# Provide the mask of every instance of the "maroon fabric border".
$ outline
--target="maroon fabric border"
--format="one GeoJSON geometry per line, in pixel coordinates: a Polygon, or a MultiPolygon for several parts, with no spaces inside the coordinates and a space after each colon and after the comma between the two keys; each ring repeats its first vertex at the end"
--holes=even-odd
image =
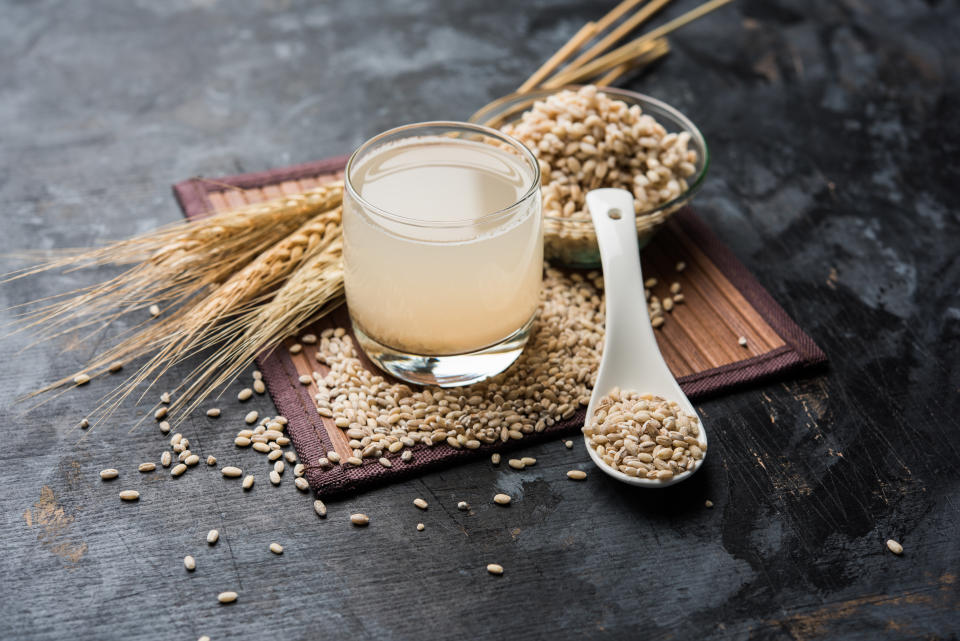
{"type": "MultiPolygon", "coordinates": [[[[331,498],[359,492],[381,484],[400,480],[490,454],[578,432],[585,419],[585,408],[581,408],[571,418],[515,441],[485,445],[475,450],[456,449],[444,444],[414,447],[412,461],[405,463],[396,457],[390,459],[394,467],[388,468],[368,459],[361,467],[338,466],[324,471],[316,462],[333,448],[327,429],[336,429],[331,420],[318,416],[309,388],[299,383],[299,375],[286,350],[279,349],[263,353],[257,360],[270,394],[280,413],[289,419],[288,431],[299,458],[305,465],[305,476],[319,497],[331,498]]],[[[828,358],[814,342],[787,314],[748,270],[690,209],[686,208],[674,216],[669,223],[681,229],[715,265],[783,340],[785,345],[755,357],[679,378],[681,387],[690,398],[701,398],[799,370],[823,365],[828,358]]],[[[280,169],[208,179],[197,177],[175,184],[172,189],[186,216],[191,220],[209,215],[212,207],[208,194],[229,187],[248,189],[335,172],[344,169],[347,157],[341,156],[280,169]]]]}

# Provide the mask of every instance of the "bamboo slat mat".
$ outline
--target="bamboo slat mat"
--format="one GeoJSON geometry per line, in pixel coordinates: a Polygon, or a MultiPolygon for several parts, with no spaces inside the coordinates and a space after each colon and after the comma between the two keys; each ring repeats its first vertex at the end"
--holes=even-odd
{"type": "MultiPolygon", "coordinates": [[[[689,209],[677,213],[643,252],[643,275],[660,281],[653,293],[664,295],[671,282],[680,282],[685,302],[676,306],[657,333],[658,345],[685,392],[693,398],[719,393],[737,386],[824,363],[827,357],[776,303],[748,271],[689,209]],[[675,270],[678,260],[688,265],[682,273],[675,270]],[[747,338],[746,347],[737,343],[740,336],[747,338]]],[[[344,459],[352,454],[346,437],[330,420],[317,415],[314,402],[317,386],[299,384],[298,377],[316,370],[325,373],[327,368],[314,360],[310,348],[294,356],[283,348],[261,356],[258,363],[277,408],[291,422],[288,428],[301,461],[307,465],[306,477],[320,496],[329,496],[358,491],[373,485],[411,476],[432,468],[498,450],[576,431],[583,423],[584,411],[519,441],[484,446],[476,450],[458,450],[446,445],[416,447],[413,460],[386,469],[373,460],[358,468],[337,467],[325,472],[315,462],[329,450],[336,450],[344,459]]],[[[213,179],[194,178],[175,185],[174,192],[187,217],[194,218],[287,194],[295,194],[341,177],[345,159],[340,157],[284,169],[213,179]]],[[[307,330],[317,334],[327,327],[350,325],[344,308],[307,330]]]]}

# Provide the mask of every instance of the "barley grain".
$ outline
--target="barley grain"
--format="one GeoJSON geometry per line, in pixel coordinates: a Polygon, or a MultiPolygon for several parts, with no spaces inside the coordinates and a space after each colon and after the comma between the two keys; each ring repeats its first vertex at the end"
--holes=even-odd
{"type": "Polygon", "coordinates": [[[328,451],[326,458],[332,463],[336,464],[340,462],[340,456],[337,452],[333,451],[328,451]]]}
{"type": "Polygon", "coordinates": [[[84,418],[85,419],[82,419],[80,423],[80,427],[83,429],[87,429],[90,425],[88,419],[84,418]]]}
{"type": "Polygon", "coordinates": [[[296,462],[297,458],[295,452],[290,451],[286,451],[283,455],[287,462],[292,464],[296,462]]]}
{"type": "Polygon", "coordinates": [[[134,490],[124,490],[119,493],[119,497],[124,501],[135,501],[139,499],[139,492],[134,490]]]}
{"type": "Polygon", "coordinates": [[[747,338],[744,336],[740,336],[738,339],[738,344],[742,347],[746,347],[748,343],[747,338]]]}
{"type": "Polygon", "coordinates": [[[160,458],[161,464],[165,468],[170,466],[172,459],[171,453],[168,451],[163,451],[160,458]]]}
{"type": "Polygon", "coordinates": [[[573,480],[582,480],[586,479],[587,475],[585,471],[579,470],[571,470],[566,473],[567,477],[573,480]]]}
{"type": "Polygon", "coordinates": [[[232,603],[236,601],[238,597],[238,593],[233,591],[225,591],[218,594],[218,601],[223,604],[232,603]]]}
{"type": "Polygon", "coordinates": [[[160,421],[158,425],[161,433],[166,434],[170,432],[171,428],[169,422],[165,421],[160,421]]]}
{"type": "Polygon", "coordinates": [[[526,467],[532,466],[536,464],[536,459],[533,457],[525,457],[521,458],[521,463],[526,467]]]}
{"type": "Polygon", "coordinates": [[[294,475],[298,477],[299,477],[303,476],[305,471],[305,466],[301,463],[299,463],[295,465],[294,470],[294,475]]]}
{"type": "Polygon", "coordinates": [[[206,539],[207,543],[211,545],[215,544],[219,538],[219,532],[215,529],[211,529],[207,534],[206,539]]]}
{"type": "Polygon", "coordinates": [[[504,569],[500,564],[491,563],[486,566],[488,573],[499,576],[503,574],[504,569]]]}
{"type": "Polygon", "coordinates": [[[169,392],[165,392],[161,394],[160,398],[160,402],[164,404],[169,404],[171,401],[171,396],[169,392]]]}
{"type": "Polygon", "coordinates": [[[711,500],[707,499],[704,504],[707,509],[711,508],[715,505],[714,504],[711,500]]]}
{"type": "Polygon", "coordinates": [[[351,523],[356,526],[366,526],[370,523],[370,518],[366,515],[361,513],[355,513],[350,516],[351,523]]]}
{"type": "MultiPolygon", "coordinates": [[[[389,384],[362,366],[356,345],[348,337],[322,336],[318,350],[330,372],[316,381],[321,392],[316,395],[318,410],[328,410],[340,430],[361,430],[351,447],[373,459],[398,448],[391,443],[401,442],[401,461],[412,448],[436,446],[439,442],[466,449],[516,439],[541,431],[586,405],[602,348],[603,337],[602,290],[596,289],[599,273],[589,274],[579,282],[549,268],[544,281],[545,297],[527,349],[505,377],[494,383],[479,383],[468,390],[429,388],[417,391],[399,384],[389,384]],[[545,362],[533,361],[527,354],[549,354],[545,362]],[[529,384],[542,378],[545,383],[529,384]],[[479,422],[466,421],[483,417],[479,422]]],[[[328,453],[327,463],[337,463],[328,453]]]]}
{"type": "Polygon", "coordinates": [[[144,473],[151,472],[155,470],[156,466],[153,462],[147,462],[141,463],[138,467],[138,472],[144,473]]]}
{"type": "Polygon", "coordinates": [[[102,480],[110,480],[116,478],[119,474],[118,470],[113,468],[109,468],[102,470],[99,474],[102,480]]]}
{"type": "Polygon", "coordinates": [[[193,556],[188,555],[183,558],[183,563],[186,570],[191,571],[195,570],[196,566],[196,562],[193,556]]]}
{"type": "Polygon", "coordinates": [[[470,509],[470,505],[466,502],[465,501],[461,501],[457,503],[457,509],[461,511],[466,511],[470,509]]]}
{"type": "Polygon", "coordinates": [[[508,459],[508,466],[514,469],[521,470],[525,468],[526,466],[521,459],[508,459]]]}
{"type": "Polygon", "coordinates": [[[289,346],[288,350],[290,354],[299,354],[302,350],[302,345],[298,343],[296,343],[290,346],[289,346]]]}
{"type": "Polygon", "coordinates": [[[284,550],[283,546],[275,542],[269,543],[269,550],[273,553],[277,555],[282,555],[284,550]]]}
{"type": "Polygon", "coordinates": [[[186,465],[190,467],[194,466],[198,464],[200,460],[199,456],[195,454],[190,454],[192,455],[187,456],[183,461],[186,465]]]}
{"type": "Polygon", "coordinates": [[[309,375],[305,374],[299,376],[298,381],[303,385],[309,385],[313,382],[313,378],[309,375]]]}
{"type": "Polygon", "coordinates": [[[316,344],[317,340],[317,336],[311,333],[301,335],[300,341],[305,344],[316,344]]]}
{"type": "Polygon", "coordinates": [[[422,523],[417,523],[416,527],[417,531],[422,531],[425,529],[425,525],[422,523]]]}
{"type": "Polygon", "coordinates": [[[155,304],[151,304],[148,309],[149,314],[153,317],[155,317],[159,316],[161,312],[159,306],[155,304]]]}
{"type": "Polygon", "coordinates": [[[497,493],[493,498],[494,502],[499,505],[509,505],[511,502],[511,496],[501,493],[497,493]]]}
{"type": "Polygon", "coordinates": [[[244,402],[250,399],[253,395],[253,391],[249,388],[244,388],[239,392],[237,397],[239,402],[244,402]]]}
{"type": "Polygon", "coordinates": [[[493,453],[491,456],[491,461],[493,465],[499,465],[501,461],[501,457],[500,453],[493,453]]]}
{"type": "Polygon", "coordinates": [[[224,477],[233,478],[242,476],[243,473],[241,468],[233,466],[226,466],[221,469],[221,472],[224,477]]]}
{"type": "Polygon", "coordinates": [[[159,421],[166,417],[168,411],[167,407],[163,406],[155,410],[154,414],[154,418],[159,421]]]}
{"type": "Polygon", "coordinates": [[[187,470],[187,466],[182,463],[175,465],[171,470],[171,476],[176,477],[180,476],[187,470]]]}
{"type": "Polygon", "coordinates": [[[208,466],[212,466],[216,465],[217,461],[216,457],[212,455],[208,455],[207,459],[206,457],[206,462],[208,466]]]}
{"type": "Polygon", "coordinates": [[[248,424],[253,424],[257,422],[259,415],[257,411],[252,411],[247,413],[244,420],[248,424]]]}
{"type": "Polygon", "coordinates": [[[270,446],[266,443],[257,441],[252,444],[252,448],[257,451],[263,453],[267,453],[271,451],[270,446]]]}
{"type": "Polygon", "coordinates": [[[566,440],[564,443],[565,447],[568,449],[572,449],[574,445],[573,441],[571,440],[566,440]]]}
{"type": "Polygon", "coordinates": [[[320,500],[318,499],[314,501],[314,510],[318,516],[322,517],[326,517],[327,511],[325,504],[320,500]]]}
{"type": "Polygon", "coordinates": [[[124,365],[122,361],[113,361],[108,368],[110,373],[114,373],[118,372],[123,369],[123,365],[124,365]]]}
{"type": "Polygon", "coordinates": [[[281,481],[280,474],[275,470],[271,470],[269,473],[269,479],[273,485],[280,485],[281,481]]]}
{"type": "Polygon", "coordinates": [[[211,408],[206,411],[206,415],[212,418],[216,418],[220,416],[221,412],[219,408],[211,408]]]}
{"type": "Polygon", "coordinates": [[[258,451],[268,452],[267,459],[272,462],[277,460],[281,458],[283,454],[282,450],[277,449],[271,450],[269,446],[261,443],[262,448],[258,448],[258,451]]]}
{"type": "Polygon", "coordinates": [[[683,272],[686,267],[686,263],[683,261],[678,261],[675,266],[675,270],[678,272],[683,272]]]}
{"type": "Polygon", "coordinates": [[[302,491],[308,491],[310,487],[309,483],[305,477],[295,477],[294,482],[296,488],[302,491]]]}
{"type": "Polygon", "coordinates": [[[253,389],[256,393],[261,395],[265,393],[266,387],[262,380],[256,379],[253,383],[253,389]]]}
{"type": "Polygon", "coordinates": [[[428,507],[427,501],[421,498],[416,498],[412,501],[414,505],[422,510],[426,510],[428,507]]]}
{"type": "Polygon", "coordinates": [[[244,477],[242,484],[242,488],[245,490],[250,490],[253,486],[255,481],[255,477],[251,474],[244,477]]]}
{"type": "Polygon", "coordinates": [[[589,445],[610,466],[625,474],[664,481],[673,479],[676,475],[693,471],[696,467],[696,461],[702,458],[706,444],[689,435],[699,433],[698,419],[695,414],[688,414],[676,403],[651,395],[615,389],[598,402],[593,417],[583,430],[589,445]]]}
{"type": "Polygon", "coordinates": [[[897,541],[889,538],[886,542],[886,546],[890,552],[896,555],[902,555],[903,551],[903,546],[897,541]]]}

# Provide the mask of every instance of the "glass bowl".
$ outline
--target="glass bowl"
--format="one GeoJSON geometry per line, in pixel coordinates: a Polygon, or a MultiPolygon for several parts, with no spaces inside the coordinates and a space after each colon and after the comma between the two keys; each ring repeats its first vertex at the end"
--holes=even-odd
{"type": "MultiPolygon", "coordinates": [[[[645,95],[617,88],[597,87],[600,91],[614,99],[623,101],[629,106],[638,105],[644,113],[649,114],[670,133],[688,132],[690,136],[688,148],[697,152],[698,159],[695,165],[696,171],[687,178],[688,187],[673,199],[637,213],[637,229],[640,248],[644,247],[670,216],[688,203],[704,181],[709,164],[709,153],[705,140],[697,127],[677,109],[661,101],[645,95]]],[[[544,215],[544,257],[552,262],[579,268],[594,268],[601,265],[594,227],[588,215],[561,217],[544,215]]],[[[516,122],[535,103],[565,89],[576,91],[580,86],[569,86],[558,89],[541,90],[520,94],[510,94],[490,103],[472,115],[468,121],[500,130],[507,123],[516,122]]]]}

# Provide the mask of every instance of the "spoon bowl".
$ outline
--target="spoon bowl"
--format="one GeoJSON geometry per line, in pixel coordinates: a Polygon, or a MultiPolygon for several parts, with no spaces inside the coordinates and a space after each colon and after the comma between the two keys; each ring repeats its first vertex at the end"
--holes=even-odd
{"type": "MultiPolygon", "coordinates": [[[[635,226],[633,196],[625,190],[607,188],[590,191],[585,197],[596,232],[603,269],[606,315],[604,346],[600,367],[587,410],[587,425],[591,422],[597,403],[614,388],[652,394],[677,403],[681,409],[699,418],[698,414],[672,375],[658,347],[648,313],[635,226]]],[[[686,471],[664,481],[629,476],[606,464],[591,446],[585,434],[587,451],[597,466],[607,475],[630,485],[652,488],[664,488],[687,479],[703,466],[707,450],[692,471],[686,471]]],[[[698,439],[706,445],[707,441],[706,429],[701,420],[698,439]]]]}

